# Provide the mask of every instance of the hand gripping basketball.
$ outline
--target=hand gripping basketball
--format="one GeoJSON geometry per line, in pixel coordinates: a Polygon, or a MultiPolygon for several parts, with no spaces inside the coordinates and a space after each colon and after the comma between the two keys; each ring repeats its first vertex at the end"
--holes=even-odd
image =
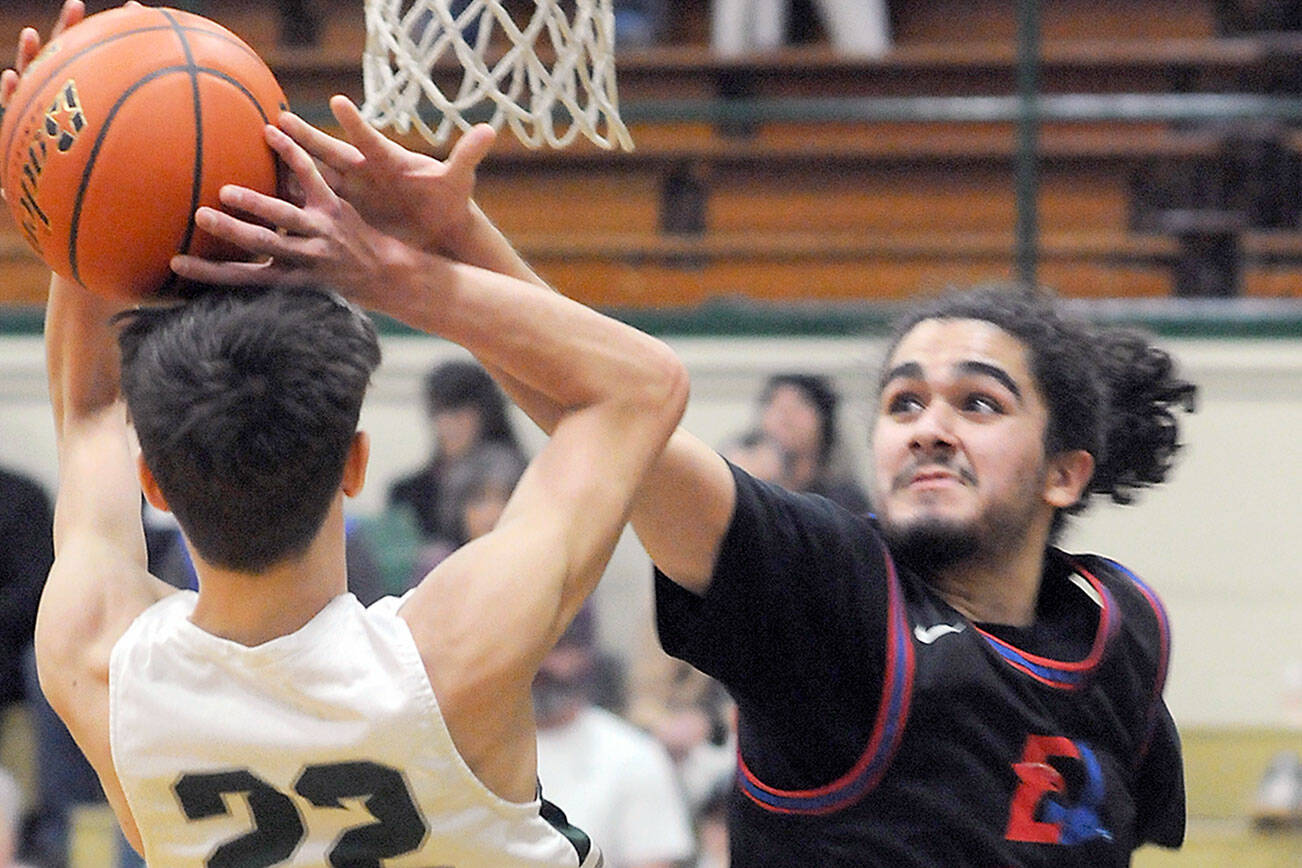
{"type": "Polygon", "coordinates": [[[284,96],[269,69],[245,43],[213,21],[179,10],[130,4],[82,19],[81,2],[65,3],[54,37],[37,53],[40,38],[29,28],[20,37],[16,67],[4,75],[0,93],[8,102],[0,132],[0,177],[11,212],[30,247],[58,274],[108,298],[135,300],[180,289],[167,264],[175,253],[187,251],[215,257],[241,255],[202,232],[192,220],[200,204],[216,204],[219,186],[231,182],[271,192],[276,184],[276,161],[260,135],[263,125],[285,107],[284,96]]]}
{"type": "Polygon", "coordinates": [[[207,206],[197,209],[196,224],[206,232],[261,259],[257,262],[216,261],[189,255],[177,255],[171,266],[183,278],[214,285],[254,285],[271,287],[325,285],[338,289],[367,307],[377,307],[386,282],[384,272],[407,245],[367,224],[352,205],[337,195],[325,181],[309,153],[278,127],[269,125],[265,129],[266,141],[293,175],[303,194],[299,204],[244,187],[229,184],[220,190],[220,203],[249,219],[207,206]]]}
{"type": "Polygon", "coordinates": [[[280,117],[280,129],[268,128],[268,142],[290,170],[305,195],[301,206],[235,187],[222,189],[221,204],[284,231],[281,235],[257,223],[207,209],[198,215],[199,225],[212,234],[271,261],[262,264],[206,261],[190,256],[177,256],[172,267],[183,277],[205,283],[275,285],[318,282],[359,293],[383,266],[381,255],[405,255],[398,247],[437,253],[455,244],[454,234],[470,222],[475,169],[493,143],[496,134],[484,124],[472,129],[458,142],[445,162],[410,151],[389,140],[363,120],[353,103],[339,95],[330,104],[349,141],[334,138],[287,112],[280,117]]]}

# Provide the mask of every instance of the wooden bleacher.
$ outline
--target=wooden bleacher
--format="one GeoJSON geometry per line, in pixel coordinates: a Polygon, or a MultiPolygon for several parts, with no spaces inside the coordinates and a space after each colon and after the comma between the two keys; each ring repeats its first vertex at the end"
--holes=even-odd
{"type": "MultiPolygon", "coordinates": [[[[687,305],[724,294],[788,300],[897,298],[928,286],[1013,276],[1015,129],[1009,123],[767,122],[744,129],[652,113],[632,125],[637,151],[611,154],[583,143],[561,152],[526,150],[506,134],[481,171],[480,199],[543,275],[578,298],[605,306],[687,305]]],[[[847,59],[818,44],[791,47],[762,57],[721,59],[706,48],[705,4],[674,0],[673,44],[620,55],[620,91],[626,106],[750,98],[1007,94],[1015,85],[1012,6],[1000,0],[948,0],[926,4],[895,4],[896,47],[882,59],[847,59]]],[[[1230,148],[1224,129],[1114,122],[1046,125],[1041,134],[1040,193],[1041,281],[1070,296],[1139,297],[1171,295],[1176,267],[1188,247],[1139,212],[1149,176],[1203,176],[1230,148]]],[[[1281,57],[1302,58],[1302,39],[1218,38],[1211,2],[1180,0],[1045,0],[1041,77],[1045,93],[1235,92],[1278,66],[1281,57]]],[[[274,3],[201,0],[185,4],[226,24],[253,44],[275,68],[295,108],[322,123],[324,99],[336,91],[360,98],[361,0],[317,0],[318,38],[313,46],[285,46],[274,3]]],[[[1294,297],[1302,239],[1288,226],[1244,230],[1239,290],[1252,296],[1294,297]]],[[[0,223],[0,298],[30,304],[43,296],[43,271],[27,252],[5,217],[0,223]]],[[[22,0],[0,9],[0,41],[10,36],[50,3],[22,0]]],[[[1302,143],[1289,138],[1290,153],[1302,152],[1302,143]]]]}

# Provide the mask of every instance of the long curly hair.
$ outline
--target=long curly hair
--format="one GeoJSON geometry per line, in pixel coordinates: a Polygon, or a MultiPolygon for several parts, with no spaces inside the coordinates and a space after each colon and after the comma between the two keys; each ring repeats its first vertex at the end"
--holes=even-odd
{"type": "Polygon", "coordinates": [[[1177,376],[1175,362],[1166,351],[1154,345],[1150,336],[1136,329],[1097,325],[1067,316],[1054,296],[1044,291],[988,285],[967,290],[953,290],[910,309],[897,322],[886,353],[888,359],[904,335],[920,322],[933,319],[972,319],[988,322],[1019,339],[1027,348],[1031,370],[1049,409],[1045,440],[1047,454],[1076,450],[1088,451],[1095,460],[1095,471],[1079,502],[1056,513],[1051,532],[1056,537],[1067,515],[1085,510],[1092,494],[1105,495],[1118,504],[1131,504],[1134,490],[1164,482],[1181,447],[1176,410],[1194,411],[1197,386],[1177,376]]]}

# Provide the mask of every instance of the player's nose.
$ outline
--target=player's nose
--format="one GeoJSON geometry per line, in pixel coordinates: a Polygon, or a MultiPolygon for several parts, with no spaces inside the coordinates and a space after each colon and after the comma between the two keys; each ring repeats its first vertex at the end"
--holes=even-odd
{"type": "Polygon", "coordinates": [[[913,419],[910,432],[910,449],[916,452],[953,451],[958,442],[955,430],[956,413],[945,401],[933,401],[913,419]]]}

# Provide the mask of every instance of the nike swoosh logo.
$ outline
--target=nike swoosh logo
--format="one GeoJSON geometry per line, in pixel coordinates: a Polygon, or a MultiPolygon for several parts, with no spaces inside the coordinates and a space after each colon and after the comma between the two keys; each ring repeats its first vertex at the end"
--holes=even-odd
{"type": "Polygon", "coordinates": [[[959,633],[963,632],[964,628],[963,624],[955,625],[945,624],[941,623],[924,629],[921,625],[915,625],[914,632],[915,637],[923,644],[932,644],[941,636],[952,633],[959,633]]]}

